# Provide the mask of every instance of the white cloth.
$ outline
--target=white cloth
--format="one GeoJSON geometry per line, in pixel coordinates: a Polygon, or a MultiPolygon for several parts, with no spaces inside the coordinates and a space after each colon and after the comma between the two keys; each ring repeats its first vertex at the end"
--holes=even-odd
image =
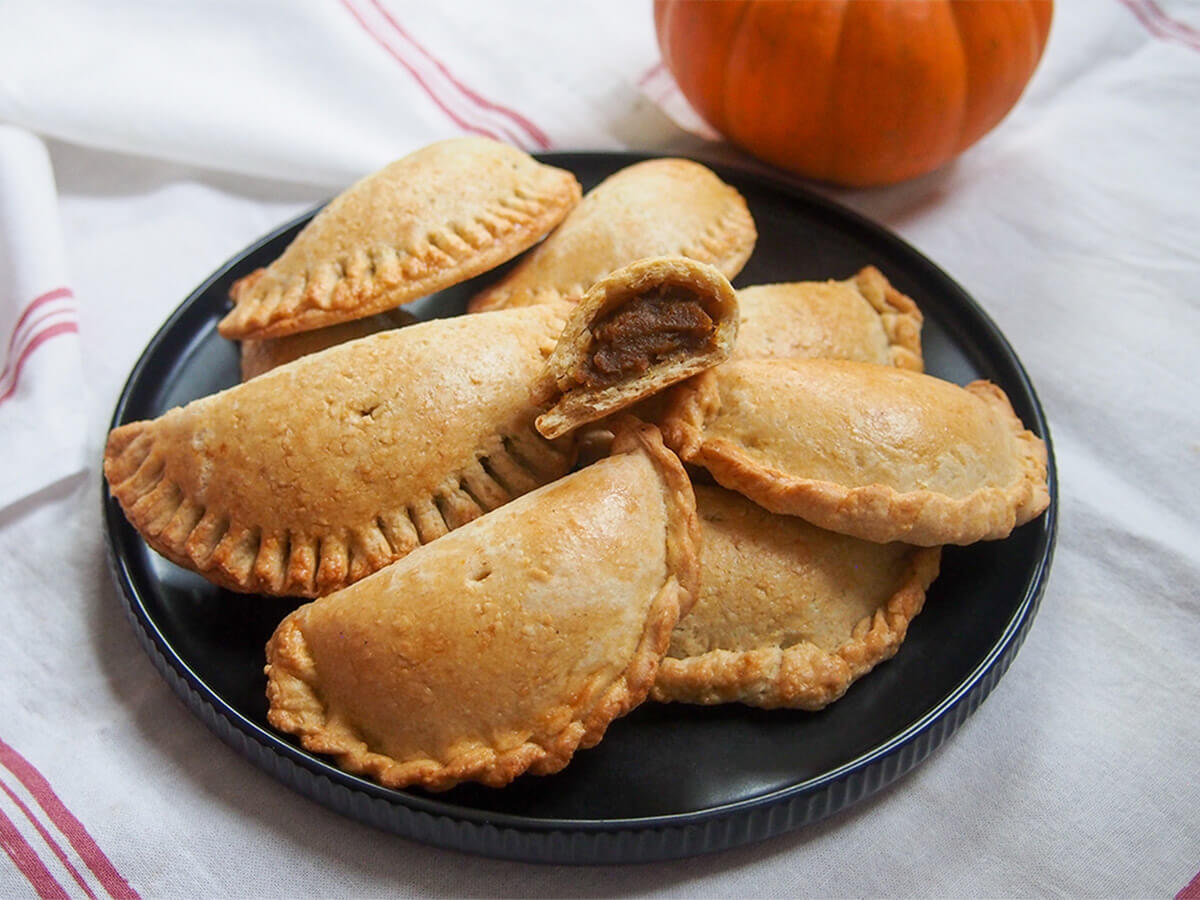
{"type": "Polygon", "coordinates": [[[8,455],[0,469],[0,509],[84,468],[86,387],[83,383],[75,298],[66,275],[53,174],[45,148],[37,138],[21,129],[0,125],[0,350],[3,360],[0,372],[0,429],[8,455]]]}
{"type": "MultiPolygon", "coordinates": [[[[618,869],[538,868],[442,852],[355,824],[293,793],[230,751],[179,703],[138,648],[104,568],[97,461],[114,400],[143,346],[178,302],[216,266],[259,235],[373,167],[429,141],[466,130],[500,131],[529,148],[733,152],[679,127],[681,102],[659,72],[649,4],[402,2],[156,4],[131,0],[95,5],[59,1],[5,6],[0,38],[0,119],[49,139],[71,284],[78,295],[83,376],[91,397],[83,435],[89,474],[0,510],[0,595],[7,601],[0,646],[0,779],[0,812],[67,895],[120,895],[125,882],[144,897],[478,895],[962,896],[967,895],[1172,896],[1200,870],[1200,525],[1200,407],[1195,388],[1200,335],[1200,114],[1200,13],[1186,2],[1060,0],[1046,55],[1020,106],[989,136],[944,171],[876,192],[820,189],[894,229],[943,267],[989,310],[1020,354],[1048,411],[1061,473],[1061,535],[1048,590],[1027,642],[992,696],[942,750],[892,787],[829,821],[766,843],[694,860],[618,869]]],[[[0,895],[29,896],[35,884],[13,854],[0,857],[0,895]]],[[[19,453],[5,429],[3,468],[19,453]]]]}

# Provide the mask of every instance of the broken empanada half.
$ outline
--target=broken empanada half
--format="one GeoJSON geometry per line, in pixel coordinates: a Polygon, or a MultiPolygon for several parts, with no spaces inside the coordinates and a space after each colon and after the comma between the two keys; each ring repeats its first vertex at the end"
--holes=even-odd
{"type": "Polygon", "coordinates": [[[1049,503],[1046,444],[1024,427],[1001,389],[987,381],[975,381],[965,388],[909,370],[852,361],[793,359],[727,362],[673,388],[662,426],[667,443],[686,461],[706,468],[720,485],[734,489],[775,513],[799,516],[823,528],[876,542],[900,541],[925,546],[999,539],[1042,512],[1049,503]]]}
{"type": "Polygon", "coordinates": [[[240,343],[241,376],[244,381],[300,358],[358,338],[412,324],[417,321],[416,317],[404,310],[397,309],[371,316],[282,337],[259,340],[246,339],[240,343]]]}
{"type": "Polygon", "coordinates": [[[554,227],[578,201],[582,189],[572,173],[540,163],[520,149],[482,138],[458,138],[431,144],[366,177],[334,199],[307,224],[277,260],[235,283],[231,292],[235,307],[218,325],[221,335],[233,339],[277,337],[379,313],[455,284],[494,267],[529,248],[554,227]]]}
{"type": "Polygon", "coordinates": [[[841,697],[852,683],[895,654],[905,638],[911,621],[922,609],[927,589],[938,574],[941,549],[869,542],[820,529],[797,517],[772,514],[736,493],[715,487],[697,485],[694,489],[701,526],[701,581],[699,597],[691,612],[677,624],[652,693],[653,700],[709,704],[736,702],[766,708],[820,709],[841,697]]]}
{"type": "Polygon", "coordinates": [[[726,277],[714,267],[683,257],[658,257],[638,261],[617,270],[591,287],[570,315],[542,379],[534,391],[535,400],[556,400],[535,422],[544,437],[554,438],[663,389],[727,359],[734,345],[738,324],[738,302],[726,277]]]}
{"type": "Polygon", "coordinates": [[[552,234],[497,283],[476,294],[469,303],[470,312],[562,300],[577,302],[594,283],[618,268],[648,256],[684,256],[712,265],[732,280],[750,257],[757,237],[753,219],[742,196],[704,165],[684,159],[665,158],[640,162],[616,172],[590,191],[552,234]]]}
{"type": "Polygon", "coordinates": [[[569,471],[575,458],[572,440],[546,441],[533,424],[540,409],[531,402],[529,388],[555,345],[565,317],[563,307],[547,306],[431,321],[365,337],[302,358],[219,393],[170,410],[157,419],[126,424],[110,433],[103,465],[110,489],[132,524],[159,554],[231,590],[312,597],[339,589],[478,516],[569,471]]]}
{"type": "Polygon", "coordinates": [[[283,621],[267,645],[268,719],[274,727],[296,735],[307,750],[333,756],[338,766],[396,789],[414,785],[441,791],[469,779],[499,788],[523,773],[546,775],[563,769],[577,750],[595,746],[611,723],[646,698],[678,617],[693,604],[698,582],[698,530],[691,487],[679,461],[662,446],[657,430],[627,417],[614,442],[614,455],[520,498],[348,588],[296,610],[283,621]]]}
{"type": "Polygon", "coordinates": [[[923,371],[921,340],[922,315],[913,300],[893,287],[879,270],[869,265],[845,281],[808,281],[752,286],[739,290],[740,322],[738,337],[730,359],[805,358],[848,359],[923,371]]]}

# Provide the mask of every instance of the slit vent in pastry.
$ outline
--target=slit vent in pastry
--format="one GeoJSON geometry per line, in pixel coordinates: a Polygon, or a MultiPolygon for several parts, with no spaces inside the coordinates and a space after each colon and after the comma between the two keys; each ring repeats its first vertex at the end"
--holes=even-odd
{"type": "Polygon", "coordinates": [[[902,369],[848,361],[796,359],[728,362],[673,389],[663,421],[664,437],[685,461],[705,467],[720,484],[740,492],[773,512],[800,516],[820,527],[877,542],[901,541],[924,546],[1002,538],[1043,511],[1049,503],[1046,445],[1022,425],[1001,389],[986,381],[976,381],[964,388],[936,378],[902,369]]]}
{"type": "Polygon", "coordinates": [[[690,485],[679,461],[662,446],[657,430],[628,418],[617,428],[614,455],[516,500],[344,590],[297,609],[282,622],[267,646],[269,720],[275,728],[297,735],[308,750],[333,756],[339,766],[395,789],[415,785],[440,791],[468,779],[499,788],[522,773],[549,774],[565,767],[577,750],[596,745],[611,722],[641,702],[649,691],[679,615],[693,604],[698,582],[698,528],[690,485]]]}
{"type": "Polygon", "coordinates": [[[305,226],[280,257],[265,268],[237,281],[230,292],[236,306],[218,325],[221,335],[233,339],[278,337],[367,316],[391,309],[485,272],[529,248],[554,227],[580,199],[581,187],[571,172],[541,164],[522,150],[482,138],[458,138],[431,144],[366,177],[335,198],[305,226]]]}
{"type": "Polygon", "coordinates": [[[644,161],[615,172],[587,194],[556,230],[501,280],[475,295],[469,303],[470,312],[563,300],[578,302],[592,285],[612,271],[641,258],[656,256],[684,256],[712,265],[732,280],[749,259],[757,237],[754,222],[742,196],[704,165],[688,160],[667,158],[644,161]]]}
{"type": "Polygon", "coordinates": [[[169,411],[157,419],[126,424],[110,433],[103,465],[110,489],[132,524],[158,553],[230,590],[311,597],[337,590],[515,497],[565,474],[575,461],[573,440],[546,441],[533,426],[539,409],[530,401],[529,384],[542,371],[564,322],[562,307],[542,307],[436,320],[370,336],[302,358],[232,388],[169,411]]]}
{"type": "Polygon", "coordinates": [[[819,529],[797,517],[774,515],[732,491],[699,485],[694,488],[701,527],[701,581],[699,598],[690,613],[678,623],[652,692],[653,699],[704,704],[735,702],[766,708],[782,707],[817,710],[840,698],[853,682],[896,653],[938,572],[941,549],[873,543],[819,529]]]}

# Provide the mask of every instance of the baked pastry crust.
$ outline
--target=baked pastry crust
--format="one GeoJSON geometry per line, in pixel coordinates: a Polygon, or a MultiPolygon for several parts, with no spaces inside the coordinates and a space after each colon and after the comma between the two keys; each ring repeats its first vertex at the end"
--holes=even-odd
{"type": "Polygon", "coordinates": [[[920,339],[923,317],[914,301],[893,287],[879,270],[869,265],[845,281],[799,282],[752,286],[737,291],[741,318],[737,342],[730,359],[750,359],[811,357],[855,360],[922,371],[923,361],[920,339]]]}
{"type": "Polygon", "coordinates": [[[415,323],[416,317],[404,310],[397,309],[367,317],[282,337],[259,340],[246,339],[240,343],[241,379],[245,381],[300,358],[352,340],[415,323]]]}
{"type": "Polygon", "coordinates": [[[562,300],[577,302],[594,283],[616,269],[641,258],[655,256],[685,256],[714,266],[732,280],[750,257],[757,236],[753,220],[742,196],[705,166],[689,160],[667,158],[643,161],[616,172],[587,194],[559,227],[500,281],[475,295],[469,303],[470,312],[562,300]]]}
{"type": "Polygon", "coordinates": [[[800,516],[823,528],[877,542],[901,541],[924,546],[1002,538],[1043,511],[1049,503],[1046,445],[1022,425],[1002,390],[986,380],[963,387],[907,370],[850,361],[794,359],[728,362],[673,388],[663,423],[664,437],[685,461],[704,466],[720,484],[740,492],[773,512],[800,516]]]}
{"type": "Polygon", "coordinates": [[[921,611],[927,589],[938,573],[941,549],[868,542],[822,530],[796,517],[774,515],[736,493],[699,484],[694,488],[701,527],[701,580],[699,600],[676,627],[651,695],[654,700],[709,704],[736,702],[766,708],[819,709],[840,698],[854,681],[897,652],[914,617],[921,611]]]}
{"type": "Polygon", "coordinates": [[[496,266],[527,249],[558,224],[579,199],[582,188],[572,173],[540,163],[523,151],[488,139],[455,138],[426,146],[356,183],[320,211],[274,263],[236,282],[230,292],[236,306],[218,325],[222,336],[233,339],[278,337],[382,312],[457,283],[496,266]]]}
{"type": "Polygon", "coordinates": [[[656,257],[637,261],[617,270],[593,285],[572,311],[533,395],[537,402],[554,402],[535,422],[544,437],[555,438],[587,422],[595,421],[725,360],[734,347],[738,325],[738,303],[732,286],[715,267],[684,257],[656,257]],[[589,384],[587,372],[594,355],[605,348],[597,323],[603,322],[641,302],[666,297],[662,307],[641,307],[647,314],[636,322],[638,334],[617,336],[617,340],[633,341],[658,328],[665,339],[639,363],[645,366],[639,371],[633,369],[610,384],[589,384]],[[676,338],[686,342],[690,337],[671,310],[680,302],[696,304],[711,331],[699,339],[699,346],[672,347],[676,338]]]}
{"type": "Polygon", "coordinates": [[[571,440],[545,441],[533,427],[539,409],[530,402],[529,385],[553,348],[566,314],[562,307],[546,306],[432,321],[367,337],[303,358],[230,389],[171,410],[155,420],[130,423],[110,432],[104,462],[105,476],[128,518],[155,551],[231,590],[312,597],[339,589],[493,508],[568,472],[575,456],[571,440]]]}
{"type": "Polygon", "coordinates": [[[284,620],[267,645],[268,721],[277,728],[297,735],[309,751],[332,755],[342,769],[368,776],[393,789],[415,785],[441,791],[469,779],[500,788],[522,773],[549,774],[561,770],[578,750],[596,745],[611,722],[641,702],[648,692],[679,615],[693,604],[699,575],[695,507],[687,477],[654,428],[629,420],[619,428],[612,456],[516,500],[351,587],[298,609],[284,620]]]}

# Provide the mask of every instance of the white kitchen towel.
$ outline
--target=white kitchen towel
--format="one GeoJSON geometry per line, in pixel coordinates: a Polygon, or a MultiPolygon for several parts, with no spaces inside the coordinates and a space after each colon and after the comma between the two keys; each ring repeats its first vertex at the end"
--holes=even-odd
{"type": "MultiPolygon", "coordinates": [[[[1194,162],[1200,139],[1200,12],[1193,0],[1058,0],[1047,54],[1021,103],[999,128],[947,169],[888,190],[835,192],[837,197],[910,241],[959,281],[995,318],[1028,369],[1050,419],[1061,479],[1059,544],[1049,586],[1026,644],[990,699],[944,747],[899,783],[817,827],[710,857],[640,867],[537,868],[453,854],[362,826],[294,793],[229,750],[181,704],[138,646],[106,571],[99,472],[0,517],[0,686],[0,784],[0,811],[23,837],[0,862],[0,897],[55,892],[33,857],[68,896],[222,897],[435,896],[1119,896],[1200,897],[1200,693],[1200,544],[1194,508],[1200,489],[1200,410],[1194,385],[1200,337],[1200,169],[1194,162]]],[[[98,459],[112,405],[138,355],[175,305],[232,253],[383,161],[449,134],[506,132],[530,149],[606,149],[721,153],[673,125],[679,100],[657,61],[649,0],[586,3],[369,0],[44,2],[0,5],[0,118],[49,138],[72,282],[80,297],[84,370],[91,393],[90,458],[98,459]]]]}
{"type": "Polygon", "coordinates": [[[66,274],[55,184],[45,147],[38,138],[19,128],[0,125],[0,351],[4,358],[0,372],[0,432],[3,455],[0,467],[0,509],[78,471],[85,465],[85,386],[82,375],[76,300],[66,274]]]}
{"type": "MultiPolygon", "coordinates": [[[[0,35],[0,119],[20,123],[43,134],[86,145],[252,175],[339,187],[428,142],[464,133],[491,136],[531,151],[698,145],[703,142],[679,127],[660,107],[664,92],[648,1],[630,0],[591,4],[564,4],[556,0],[526,0],[520,3],[400,3],[369,0],[318,2],[212,0],[186,4],[58,0],[7,6],[0,35]],[[46,77],[47,40],[53,42],[54,77],[46,77]]],[[[686,107],[674,96],[665,106],[687,121],[686,107]]]]}

